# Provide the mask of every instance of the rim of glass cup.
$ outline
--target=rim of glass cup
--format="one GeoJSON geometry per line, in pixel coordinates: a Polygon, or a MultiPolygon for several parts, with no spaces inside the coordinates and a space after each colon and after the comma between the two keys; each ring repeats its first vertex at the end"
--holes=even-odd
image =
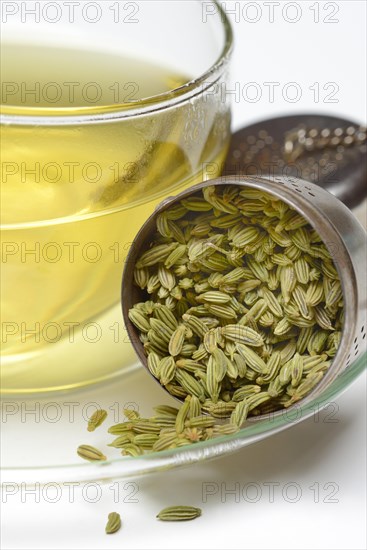
{"type": "MultiPolygon", "coordinates": [[[[224,42],[221,53],[215,62],[203,73],[198,77],[178,87],[163,93],[131,102],[108,106],[88,107],[78,108],[78,114],[72,114],[73,108],[60,108],[49,113],[47,108],[43,109],[44,114],[32,115],[32,108],[27,110],[31,114],[13,114],[13,106],[0,105],[2,112],[0,118],[1,123],[7,124],[28,125],[38,124],[47,126],[54,125],[66,125],[83,124],[114,121],[124,118],[133,117],[166,109],[190,99],[194,96],[200,95],[206,90],[214,85],[224,71],[229,61],[233,47],[233,34],[231,25],[225,12],[218,0],[209,0],[216,6],[224,34],[224,42]]],[[[195,0],[201,4],[202,0],[195,0]]],[[[40,108],[36,109],[39,113],[40,108]]]]}
{"type": "Polygon", "coordinates": [[[62,464],[49,466],[5,468],[1,469],[1,476],[0,485],[5,485],[11,483],[22,483],[32,486],[36,483],[40,485],[56,482],[61,483],[84,482],[94,481],[103,483],[116,479],[122,479],[150,474],[223,456],[289,428],[313,416],[326,407],[349,387],[367,367],[367,351],[361,355],[348,367],[322,392],[309,401],[301,402],[283,415],[275,416],[270,415],[259,422],[250,422],[236,434],[226,435],[207,441],[198,442],[194,445],[149,454],[136,457],[127,457],[111,459],[102,463],[78,463],[63,465],[62,464]]]}

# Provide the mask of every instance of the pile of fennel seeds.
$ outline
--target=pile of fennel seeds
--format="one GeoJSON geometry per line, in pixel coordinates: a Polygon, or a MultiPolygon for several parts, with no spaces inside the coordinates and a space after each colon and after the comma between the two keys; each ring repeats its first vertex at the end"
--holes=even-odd
{"type": "MultiPolygon", "coordinates": [[[[236,431],[249,416],[264,414],[286,408],[303,398],[318,384],[329,367],[339,345],[343,323],[343,298],[339,277],[328,251],[317,233],[300,214],[281,200],[261,190],[230,185],[206,187],[159,214],[156,223],[157,229],[147,250],[143,252],[136,263],[134,273],[135,284],[146,293],[146,301],[135,304],[129,311],[129,318],[137,328],[146,353],[149,370],[171,394],[185,401],[179,410],[172,408],[170,422],[162,415],[134,422],[142,424],[137,434],[155,434],[141,448],[157,450],[174,447],[236,431]],[[216,420],[227,418],[230,422],[224,425],[216,420]]],[[[132,422],[129,434],[139,447],[132,422]]],[[[120,424],[120,430],[128,430],[120,424]]]]}

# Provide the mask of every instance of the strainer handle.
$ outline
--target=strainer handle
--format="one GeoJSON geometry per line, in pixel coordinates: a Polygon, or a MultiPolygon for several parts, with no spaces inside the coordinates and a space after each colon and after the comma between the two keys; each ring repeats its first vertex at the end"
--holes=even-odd
{"type": "Polygon", "coordinates": [[[351,209],[355,208],[361,204],[367,196],[367,162],[365,161],[356,166],[352,173],[347,167],[340,171],[340,181],[333,183],[329,183],[326,185],[320,185],[329,191],[351,209]]]}

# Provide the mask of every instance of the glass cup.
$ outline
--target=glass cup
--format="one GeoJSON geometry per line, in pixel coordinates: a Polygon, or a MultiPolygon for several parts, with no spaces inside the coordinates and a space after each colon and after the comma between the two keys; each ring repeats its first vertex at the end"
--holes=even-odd
{"type": "Polygon", "coordinates": [[[136,364],[135,356],[123,324],[120,306],[120,291],[122,264],[137,231],[161,200],[193,184],[219,175],[230,139],[230,110],[223,88],[226,81],[232,45],[232,33],[227,19],[217,2],[179,1],[171,2],[80,2],[72,7],[62,2],[42,3],[24,2],[8,7],[3,24],[2,97],[2,181],[1,194],[2,216],[1,322],[2,337],[1,392],[18,394],[76,388],[128,372],[136,364]]]}

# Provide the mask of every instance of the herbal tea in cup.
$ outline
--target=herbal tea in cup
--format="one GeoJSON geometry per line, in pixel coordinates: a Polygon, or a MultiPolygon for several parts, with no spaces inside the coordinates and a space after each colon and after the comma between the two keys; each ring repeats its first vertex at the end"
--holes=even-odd
{"type": "MultiPolygon", "coordinates": [[[[22,393],[78,387],[125,372],[135,364],[134,353],[122,321],[120,302],[121,266],[137,231],[161,200],[195,183],[218,175],[228,146],[230,117],[228,105],[221,95],[219,85],[226,77],[230,32],[218,17],[216,23],[221,30],[221,41],[211,53],[208,45],[199,75],[194,62],[190,73],[190,62],[181,70],[178,55],[175,70],[169,60],[138,55],[117,46],[118,29],[113,26],[111,40],[105,48],[94,39],[95,27],[86,29],[89,43],[62,44],[59,36],[43,35],[38,41],[36,29],[33,33],[5,35],[2,51],[2,205],[2,266],[1,275],[2,355],[1,388],[4,393],[22,393]],[[216,61],[220,62],[209,76],[204,75],[216,61]]],[[[205,41],[214,30],[200,26],[197,12],[189,13],[197,3],[178,4],[192,18],[197,40],[205,41]]],[[[151,23],[163,36],[172,8],[166,7],[166,19],[157,16],[151,23]]],[[[182,53],[182,45],[178,42],[171,47],[182,53]]],[[[145,10],[141,12],[143,34],[145,10]]],[[[134,31],[141,38],[139,23],[134,31]]]]}

